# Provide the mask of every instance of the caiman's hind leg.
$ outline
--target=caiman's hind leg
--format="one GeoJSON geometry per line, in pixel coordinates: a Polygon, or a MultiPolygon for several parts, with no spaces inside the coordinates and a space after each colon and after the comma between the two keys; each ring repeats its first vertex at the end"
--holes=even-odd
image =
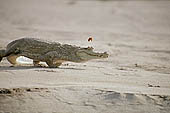
{"type": "Polygon", "coordinates": [[[51,68],[55,68],[59,67],[62,63],[63,62],[51,61],[46,61],[47,65],[51,68]]]}
{"type": "Polygon", "coordinates": [[[11,55],[7,57],[7,59],[11,64],[16,65],[17,65],[17,61],[15,60],[20,56],[15,55],[11,55]]]}

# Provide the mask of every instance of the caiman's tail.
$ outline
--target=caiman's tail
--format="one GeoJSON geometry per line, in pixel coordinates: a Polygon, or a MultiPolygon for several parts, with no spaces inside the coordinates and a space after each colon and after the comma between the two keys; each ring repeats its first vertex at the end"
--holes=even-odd
{"type": "Polygon", "coordinates": [[[6,50],[0,50],[0,63],[4,56],[5,57],[6,56],[5,51],[6,50]]]}

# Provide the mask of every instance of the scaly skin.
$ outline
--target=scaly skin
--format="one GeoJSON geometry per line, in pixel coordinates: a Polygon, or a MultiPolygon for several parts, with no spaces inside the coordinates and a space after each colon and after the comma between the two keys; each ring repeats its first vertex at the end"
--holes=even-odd
{"type": "Polygon", "coordinates": [[[46,62],[49,67],[56,67],[60,66],[63,62],[67,61],[76,62],[84,62],[93,59],[107,58],[108,56],[109,55],[105,52],[103,53],[99,53],[93,52],[93,48],[87,47],[89,48],[83,48],[66,44],[61,44],[56,42],[52,42],[44,41],[39,39],[31,38],[20,38],[22,39],[15,40],[8,44],[6,48],[6,50],[0,50],[0,61],[1,61],[3,57],[7,57],[7,59],[11,64],[16,65],[17,65],[16,59],[20,56],[23,56],[32,59],[35,66],[38,66],[40,61],[45,62],[46,62]]]}

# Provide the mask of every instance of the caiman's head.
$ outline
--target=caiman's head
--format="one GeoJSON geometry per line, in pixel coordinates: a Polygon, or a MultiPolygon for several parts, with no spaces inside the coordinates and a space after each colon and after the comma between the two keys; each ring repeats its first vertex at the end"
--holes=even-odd
{"type": "Polygon", "coordinates": [[[82,62],[94,59],[108,58],[108,56],[107,52],[101,53],[94,52],[92,47],[87,47],[89,48],[83,48],[79,49],[76,53],[77,56],[79,56],[82,62]]]}

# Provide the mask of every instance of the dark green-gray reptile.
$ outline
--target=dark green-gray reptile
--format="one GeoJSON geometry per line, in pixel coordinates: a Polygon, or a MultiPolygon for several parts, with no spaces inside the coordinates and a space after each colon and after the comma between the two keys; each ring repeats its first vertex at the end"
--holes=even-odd
{"type": "Polygon", "coordinates": [[[78,63],[87,61],[93,59],[107,58],[108,56],[107,52],[101,53],[94,52],[92,47],[82,48],[80,47],[67,44],[62,44],[55,42],[51,42],[38,39],[34,38],[22,38],[13,41],[7,45],[6,49],[0,50],[0,61],[1,61],[3,57],[7,57],[7,59],[11,64],[16,65],[17,65],[17,61],[16,60],[19,56],[23,56],[29,58],[33,60],[33,64],[36,66],[38,66],[40,62],[40,61],[45,62],[46,62],[49,67],[56,67],[60,66],[63,62],[67,61],[76,62],[78,63]]]}

